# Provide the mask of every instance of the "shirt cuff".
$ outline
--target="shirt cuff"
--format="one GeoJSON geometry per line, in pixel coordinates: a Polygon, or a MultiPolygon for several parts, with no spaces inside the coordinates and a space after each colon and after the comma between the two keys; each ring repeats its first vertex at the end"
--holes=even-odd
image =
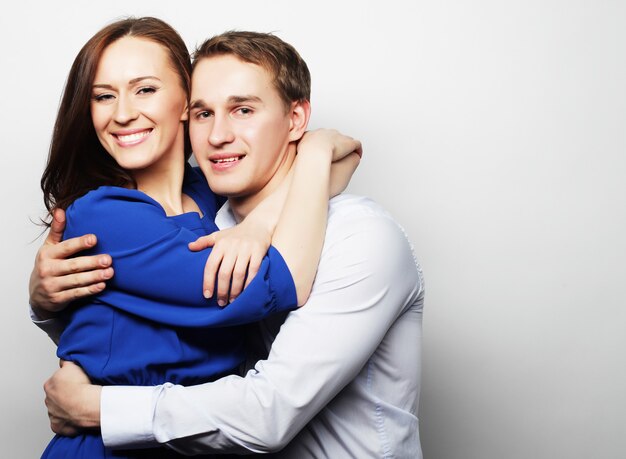
{"type": "Polygon", "coordinates": [[[59,343],[60,336],[65,327],[65,321],[59,318],[41,319],[36,313],[31,305],[29,306],[30,317],[33,323],[46,333],[52,340],[55,344],[59,343]]]}
{"type": "Polygon", "coordinates": [[[268,251],[269,267],[267,274],[274,300],[275,306],[274,311],[277,312],[291,311],[297,308],[297,294],[295,284],[286,262],[278,250],[271,245],[268,251]]]}
{"type": "Polygon", "coordinates": [[[112,449],[153,447],[159,445],[153,434],[153,417],[155,401],[162,386],[149,387],[121,386],[103,386],[101,394],[100,404],[101,414],[101,432],[103,440],[105,446],[112,449]]]}

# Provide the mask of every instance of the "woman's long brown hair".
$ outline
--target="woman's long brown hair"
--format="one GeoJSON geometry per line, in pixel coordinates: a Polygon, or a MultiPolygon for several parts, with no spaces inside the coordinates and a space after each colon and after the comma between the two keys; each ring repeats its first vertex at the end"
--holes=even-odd
{"type": "MultiPolygon", "coordinates": [[[[188,49],[179,34],[170,26],[162,20],[150,17],[124,19],[111,24],[102,29],[85,44],[74,61],[67,80],[54,128],[47,164],[41,180],[41,187],[44,194],[44,202],[50,216],[55,207],[66,209],[73,201],[90,191],[104,185],[136,188],[136,183],[130,174],[118,165],[102,146],[93,127],[90,109],[93,84],[97,67],[103,52],[111,44],[122,37],[129,36],[148,39],[164,46],[168,53],[173,68],[179,76],[182,87],[189,99],[190,87],[191,64],[188,49]]],[[[190,157],[191,149],[188,137],[188,126],[185,124],[185,158],[190,157]]]]}

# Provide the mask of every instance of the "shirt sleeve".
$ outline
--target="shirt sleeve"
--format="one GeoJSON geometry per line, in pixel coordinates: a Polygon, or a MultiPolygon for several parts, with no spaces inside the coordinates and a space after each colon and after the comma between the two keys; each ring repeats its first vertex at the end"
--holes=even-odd
{"type": "Polygon", "coordinates": [[[115,272],[106,289],[96,297],[98,301],[159,323],[176,326],[203,327],[228,326],[257,321],[270,314],[295,308],[297,301],[294,284],[286,264],[277,250],[271,247],[255,278],[233,303],[221,309],[213,298],[206,300],[202,293],[203,272],[210,249],[195,253],[188,249],[188,243],[197,239],[198,234],[166,216],[161,206],[148,196],[138,191],[112,187],[103,187],[74,202],[67,210],[67,224],[64,237],[68,238],[90,233],[96,234],[98,241],[97,246],[86,254],[107,253],[111,255],[115,272]]]}
{"type": "Polygon", "coordinates": [[[382,340],[390,326],[421,290],[421,279],[409,244],[402,230],[390,219],[373,216],[342,223],[340,228],[329,226],[326,241],[312,294],[305,306],[289,314],[273,344],[267,360],[261,361],[243,377],[232,375],[211,383],[188,387],[168,384],[152,388],[104,387],[101,400],[101,425],[104,442],[108,447],[119,448],[142,444],[166,443],[175,450],[188,455],[213,452],[236,453],[277,451],[282,448],[346,385],[356,376],[382,340]]]}
{"type": "Polygon", "coordinates": [[[48,319],[41,319],[36,313],[33,309],[31,305],[29,305],[29,311],[32,322],[48,335],[52,340],[56,344],[58,344],[61,335],[66,326],[66,322],[62,316],[52,318],[48,319]]]}

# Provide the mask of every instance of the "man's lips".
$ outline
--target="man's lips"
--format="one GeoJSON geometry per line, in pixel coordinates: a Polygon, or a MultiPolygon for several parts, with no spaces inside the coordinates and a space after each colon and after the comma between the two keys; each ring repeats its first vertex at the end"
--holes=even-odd
{"type": "Polygon", "coordinates": [[[236,156],[238,157],[234,157],[219,159],[213,159],[210,161],[216,164],[227,163],[229,163],[234,162],[239,160],[244,157],[242,156],[236,156]]]}
{"type": "Polygon", "coordinates": [[[209,157],[209,161],[210,161],[215,164],[219,164],[236,162],[237,161],[243,158],[246,155],[236,154],[232,153],[234,154],[223,154],[213,155],[209,157]]]}
{"type": "Polygon", "coordinates": [[[224,171],[231,168],[236,166],[246,156],[241,154],[227,153],[229,154],[218,154],[212,155],[208,158],[211,164],[212,169],[216,171],[224,171]]]}

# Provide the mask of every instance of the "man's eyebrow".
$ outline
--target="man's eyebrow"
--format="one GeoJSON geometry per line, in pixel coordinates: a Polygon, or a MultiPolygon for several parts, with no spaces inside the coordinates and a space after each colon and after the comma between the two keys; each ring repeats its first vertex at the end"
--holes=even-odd
{"type": "Polygon", "coordinates": [[[207,108],[207,106],[206,102],[201,99],[197,99],[197,100],[192,101],[190,105],[190,110],[197,109],[203,109],[207,108]]]}
{"type": "Polygon", "coordinates": [[[250,95],[244,95],[242,96],[231,96],[228,98],[228,102],[231,103],[244,103],[255,102],[259,103],[263,101],[258,96],[250,95]]]}
{"type": "MultiPolygon", "coordinates": [[[[129,80],[129,85],[133,85],[145,80],[150,79],[161,81],[158,77],[149,75],[147,76],[142,76],[129,80]]],[[[93,85],[93,88],[97,88],[112,89],[112,86],[108,84],[99,84],[97,83],[93,85]]]]}
{"type": "MultiPolygon", "coordinates": [[[[245,95],[243,96],[229,96],[227,99],[227,103],[232,105],[233,104],[249,103],[253,102],[257,103],[261,103],[262,101],[261,97],[250,95],[245,95]]],[[[190,110],[197,109],[207,109],[208,105],[203,99],[197,99],[192,101],[190,105],[190,110]]]]}

